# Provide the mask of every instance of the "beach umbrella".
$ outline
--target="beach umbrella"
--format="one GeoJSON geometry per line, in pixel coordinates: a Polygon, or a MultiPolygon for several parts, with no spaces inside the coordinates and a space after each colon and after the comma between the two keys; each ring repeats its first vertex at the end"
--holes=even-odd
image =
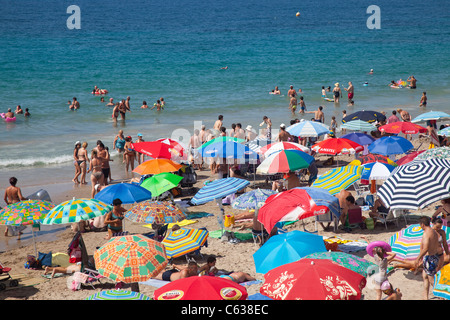
{"type": "Polygon", "coordinates": [[[179,279],[171,282],[154,291],[153,298],[155,300],[246,300],[248,296],[247,290],[242,285],[238,284],[233,281],[219,277],[203,276],[191,276],[191,277],[179,279]]]}
{"type": "Polygon", "coordinates": [[[332,196],[338,193],[342,190],[346,189],[355,182],[360,179],[362,174],[363,168],[359,166],[348,165],[348,166],[339,167],[328,171],[318,177],[313,183],[310,187],[321,188],[327,190],[332,196]]]}
{"type": "Polygon", "coordinates": [[[357,120],[351,120],[340,125],[341,129],[344,129],[356,131],[370,132],[376,130],[377,128],[372,124],[366,121],[363,121],[359,119],[355,119],[357,120]]]}
{"type": "Polygon", "coordinates": [[[329,134],[330,132],[329,128],[323,124],[319,122],[311,121],[306,121],[302,119],[303,120],[298,123],[294,124],[286,128],[286,131],[290,134],[294,136],[307,137],[318,137],[325,134],[329,134]]]}
{"type": "Polygon", "coordinates": [[[267,146],[267,145],[271,144],[271,141],[266,138],[258,137],[253,140],[246,143],[245,143],[250,149],[251,150],[255,152],[260,152],[259,150],[263,147],[267,146]]]}
{"type": "Polygon", "coordinates": [[[138,173],[142,175],[149,174],[157,174],[165,172],[174,172],[179,170],[179,169],[183,166],[179,164],[168,159],[152,159],[142,163],[133,170],[133,172],[138,173]]]}
{"type": "MultiPolygon", "coordinates": [[[[393,252],[396,253],[396,258],[403,260],[415,260],[419,256],[420,252],[420,247],[423,235],[423,231],[419,224],[413,224],[408,227],[404,228],[398,232],[393,235],[389,240],[389,244],[391,247],[393,252]]],[[[444,230],[446,234],[446,241],[450,246],[450,237],[449,230],[447,226],[442,226],[442,230],[444,230]]]]}
{"type": "Polygon", "coordinates": [[[427,129],[421,126],[411,122],[404,122],[400,121],[398,122],[390,123],[379,127],[379,131],[388,133],[397,134],[401,133],[408,134],[412,134],[423,133],[427,132],[427,129]]]}
{"type": "Polygon", "coordinates": [[[164,138],[162,138],[155,141],[160,142],[169,146],[169,150],[171,153],[181,157],[186,154],[186,146],[179,141],[174,139],[164,138]]]}
{"type": "Polygon", "coordinates": [[[204,245],[210,233],[206,230],[202,229],[181,228],[170,232],[160,243],[164,245],[166,252],[167,258],[175,258],[189,253],[197,250],[204,245]]]}
{"type": "Polygon", "coordinates": [[[402,137],[396,136],[386,136],[376,140],[371,144],[370,144],[368,148],[371,153],[379,154],[387,156],[395,154],[402,154],[414,148],[414,147],[410,141],[402,137]]]}
{"type": "Polygon", "coordinates": [[[125,204],[135,203],[149,199],[151,199],[152,195],[151,192],[141,186],[129,183],[119,183],[115,184],[109,185],[103,189],[95,195],[95,199],[99,200],[105,203],[112,204],[115,199],[119,199],[125,204]]]}
{"type": "Polygon", "coordinates": [[[431,111],[422,114],[413,119],[411,122],[416,123],[421,122],[425,122],[431,120],[449,120],[450,118],[450,114],[444,112],[436,111],[431,111]]]}
{"type": "Polygon", "coordinates": [[[360,300],[362,290],[366,284],[366,279],[361,275],[333,261],[325,259],[301,259],[301,260],[283,265],[271,270],[264,275],[265,281],[259,292],[275,300],[360,300]]]}
{"type": "Polygon", "coordinates": [[[261,207],[265,202],[268,197],[276,193],[276,191],[266,189],[262,189],[258,188],[245,193],[239,196],[232,201],[231,206],[236,209],[244,210],[257,209],[261,207]]]}
{"type": "Polygon", "coordinates": [[[228,177],[230,178],[225,178],[216,180],[208,183],[198,191],[190,201],[192,204],[197,205],[203,204],[217,199],[221,199],[227,196],[243,189],[251,183],[248,181],[243,179],[232,177],[228,177]]]}
{"type": "Polygon", "coordinates": [[[114,290],[104,290],[96,293],[92,295],[85,299],[86,300],[151,300],[151,298],[141,293],[132,291],[122,290],[112,289],[114,290]]]}
{"type": "Polygon", "coordinates": [[[249,147],[243,144],[233,141],[225,141],[221,142],[217,142],[211,143],[208,146],[200,148],[202,157],[216,157],[225,159],[244,159],[248,160],[252,159],[256,161],[258,157],[257,153],[253,152],[249,147]]]}
{"type": "Polygon", "coordinates": [[[297,261],[309,254],[316,252],[326,252],[326,248],[322,236],[296,230],[271,237],[253,254],[256,272],[265,274],[271,270],[285,264],[297,261]]]}
{"type": "Polygon", "coordinates": [[[178,175],[167,172],[154,175],[144,180],[140,185],[142,187],[146,189],[151,193],[152,197],[156,197],[160,195],[165,192],[177,187],[183,178],[183,177],[178,175]]]}
{"type": "Polygon", "coordinates": [[[186,214],[182,212],[179,208],[167,201],[143,201],[137,204],[123,214],[128,219],[134,222],[151,224],[153,223],[160,224],[171,223],[175,223],[186,219],[186,214]]]}
{"type": "Polygon", "coordinates": [[[302,258],[307,259],[327,259],[335,262],[365,277],[370,276],[376,270],[377,266],[376,264],[365,259],[359,257],[353,254],[343,252],[333,251],[328,251],[326,252],[315,252],[307,255],[302,258]]]}
{"type": "Polygon", "coordinates": [[[77,199],[73,198],[75,199],[65,201],[51,209],[42,221],[42,224],[46,225],[59,224],[75,223],[79,222],[83,220],[88,220],[105,214],[112,211],[113,207],[101,201],[96,199],[92,199],[82,198],[77,199]]]}
{"type": "Polygon", "coordinates": [[[358,161],[359,159],[361,163],[358,165],[363,164],[364,164],[372,162],[379,162],[389,164],[395,166],[397,165],[394,161],[383,155],[379,154],[374,154],[370,153],[370,154],[365,155],[361,155],[358,157],[358,161]]]}
{"type": "Polygon", "coordinates": [[[441,159],[431,159],[429,160],[414,160],[395,169],[389,177],[378,190],[377,195],[386,206],[391,209],[421,209],[437,201],[450,197],[450,161],[441,159]]]}
{"type": "Polygon", "coordinates": [[[443,136],[450,136],[450,127],[447,127],[443,129],[438,131],[437,134],[443,136]]]}
{"type": "Polygon", "coordinates": [[[100,274],[116,282],[132,283],[143,282],[159,274],[166,266],[168,262],[165,251],[164,246],[158,242],[150,239],[148,237],[138,234],[133,235],[112,237],[108,242],[94,252],[95,266],[100,274]]]}
{"type": "Polygon", "coordinates": [[[427,150],[422,150],[418,151],[415,151],[411,153],[410,153],[403,157],[397,160],[396,163],[398,165],[402,165],[410,162],[415,159],[418,155],[426,151],[427,150]]]}
{"type": "Polygon", "coordinates": [[[441,159],[450,160],[450,147],[437,147],[439,148],[435,148],[429,149],[417,156],[415,159],[420,160],[437,159],[441,159]]]}
{"type": "Polygon", "coordinates": [[[200,151],[203,149],[207,147],[211,144],[216,143],[233,142],[240,143],[238,144],[245,142],[245,139],[235,138],[237,137],[225,136],[222,136],[215,138],[206,142],[196,149],[200,151]]]}
{"type": "Polygon", "coordinates": [[[342,119],[342,122],[345,123],[356,120],[360,120],[368,122],[368,123],[381,122],[386,120],[386,116],[381,113],[382,112],[371,111],[361,110],[363,111],[358,111],[351,114],[347,116],[342,119]]]}
{"type": "Polygon", "coordinates": [[[362,180],[385,180],[389,177],[391,173],[395,168],[394,166],[387,164],[386,164],[379,162],[371,162],[373,163],[369,163],[362,165],[363,169],[363,171],[361,177],[362,180]]]}
{"type": "Polygon", "coordinates": [[[138,152],[146,155],[156,159],[157,158],[169,159],[173,156],[172,155],[170,151],[170,145],[163,143],[159,141],[144,141],[146,142],[132,143],[131,144],[131,148],[138,152]]]}
{"type": "Polygon", "coordinates": [[[318,215],[327,213],[329,210],[334,215],[339,218],[340,214],[340,208],[338,199],[325,190],[317,188],[307,187],[298,187],[270,196],[259,210],[258,219],[264,226],[269,234],[277,222],[282,221],[295,221],[318,215]]]}
{"type": "Polygon", "coordinates": [[[343,138],[331,138],[319,142],[313,145],[311,149],[317,152],[330,155],[351,154],[362,151],[365,148],[359,144],[350,140],[343,138]]]}
{"type": "Polygon", "coordinates": [[[448,264],[443,267],[440,270],[435,276],[433,288],[433,295],[436,297],[442,298],[448,300],[450,300],[450,264],[448,264]]]}
{"type": "Polygon", "coordinates": [[[372,143],[372,142],[376,140],[372,137],[366,134],[357,132],[351,132],[353,133],[346,134],[340,137],[341,138],[350,140],[360,145],[368,145],[372,143]]]}
{"type": "Polygon", "coordinates": [[[305,168],[308,168],[310,164],[314,161],[314,157],[302,151],[298,150],[281,150],[273,153],[263,160],[256,170],[257,173],[264,174],[285,173],[305,168]]]}
{"type": "Polygon", "coordinates": [[[272,143],[264,147],[260,148],[259,152],[265,154],[265,156],[268,156],[273,153],[282,150],[292,149],[295,150],[299,150],[309,154],[310,153],[310,149],[300,144],[292,142],[282,141],[284,142],[280,142],[272,143]]]}

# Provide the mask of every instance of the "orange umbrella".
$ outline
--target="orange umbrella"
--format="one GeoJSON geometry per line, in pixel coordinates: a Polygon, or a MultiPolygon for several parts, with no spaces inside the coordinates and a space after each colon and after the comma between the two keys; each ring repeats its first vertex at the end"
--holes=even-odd
{"type": "Polygon", "coordinates": [[[153,160],[149,160],[142,163],[133,170],[133,172],[138,173],[142,175],[149,174],[157,174],[165,172],[174,172],[179,170],[179,169],[183,166],[179,164],[168,159],[151,159],[153,160]]]}

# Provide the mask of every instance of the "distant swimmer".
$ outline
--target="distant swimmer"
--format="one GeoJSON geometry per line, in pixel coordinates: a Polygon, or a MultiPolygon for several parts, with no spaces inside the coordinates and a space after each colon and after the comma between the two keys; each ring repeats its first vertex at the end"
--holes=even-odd
{"type": "Polygon", "coordinates": [[[350,105],[352,104],[352,100],[354,95],[354,88],[352,82],[350,82],[348,83],[349,87],[347,88],[343,88],[347,91],[348,95],[348,104],[350,105]]]}
{"type": "Polygon", "coordinates": [[[24,116],[27,117],[31,116],[31,115],[28,108],[26,108],[25,111],[24,116]]]}
{"type": "Polygon", "coordinates": [[[322,92],[321,90],[322,98],[326,98],[326,91],[324,86],[322,86],[322,92]]]}
{"type": "Polygon", "coordinates": [[[80,108],[80,103],[78,102],[76,97],[73,97],[72,105],[71,105],[70,109],[76,110],[80,108]]]}
{"type": "Polygon", "coordinates": [[[373,74],[374,73],[374,69],[371,69],[369,73],[369,74],[373,74]]]}
{"type": "Polygon", "coordinates": [[[113,108],[112,115],[113,121],[117,121],[119,115],[119,111],[120,103],[116,103],[115,107],[113,108]]]}
{"type": "Polygon", "coordinates": [[[412,74],[407,80],[410,84],[407,86],[411,89],[416,89],[416,84],[417,80],[412,74]]]}
{"type": "Polygon", "coordinates": [[[8,111],[4,114],[5,118],[14,118],[14,114],[11,110],[11,108],[8,108],[8,111]]]}
{"type": "Polygon", "coordinates": [[[19,105],[16,107],[15,114],[23,114],[23,110],[22,110],[20,105],[19,105]]]}
{"type": "Polygon", "coordinates": [[[300,109],[299,113],[303,113],[301,114],[305,113],[306,109],[306,104],[305,104],[303,96],[300,96],[300,100],[299,105],[300,105],[300,109]]]}
{"type": "Polygon", "coordinates": [[[165,106],[165,101],[163,97],[161,97],[160,100],[161,106],[163,110],[165,106]]]}
{"type": "Polygon", "coordinates": [[[221,67],[221,70],[227,70],[228,68],[228,66],[224,66],[226,67],[221,67]]]}
{"type": "Polygon", "coordinates": [[[147,109],[148,107],[147,102],[144,100],[142,105],[141,108],[142,109],[147,109]]]}
{"type": "Polygon", "coordinates": [[[157,111],[161,111],[163,109],[161,103],[160,99],[159,101],[158,99],[156,103],[155,102],[152,108],[151,109],[152,111],[155,107],[157,110],[157,111]]]}
{"type": "Polygon", "coordinates": [[[297,107],[297,98],[295,97],[291,97],[290,100],[289,107],[292,113],[293,116],[295,113],[295,111],[297,107]]]}
{"type": "Polygon", "coordinates": [[[339,86],[339,83],[335,83],[335,87],[332,92],[333,92],[334,97],[334,101],[337,103],[339,103],[339,99],[341,96],[342,95],[341,90],[339,86]]]}
{"type": "Polygon", "coordinates": [[[269,93],[271,94],[280,95],[281,93],[277,85],[274,90],[273,88],[273,90],[269,93]]]}
{"type": "Polygon", "coordinates": [[[115,105],[113,101],[113,98],[110,98],[109,101],[110,102],[105,105],[107,106],[114,106],[115,105]]]}
{"type": "Polygon", "coordinates": [[[427,103],[427,97],[426,92],[423,92],[420,102],[419,108],[420,107],[426,107],[427,103]]]}
{"type": "Polygon", "coordinates": [[[295,90],[291,84],[289,91],[288,89],[288,93],[287,93],[289,98],[296,97],[297,95],[296,91],[295,90]]]}

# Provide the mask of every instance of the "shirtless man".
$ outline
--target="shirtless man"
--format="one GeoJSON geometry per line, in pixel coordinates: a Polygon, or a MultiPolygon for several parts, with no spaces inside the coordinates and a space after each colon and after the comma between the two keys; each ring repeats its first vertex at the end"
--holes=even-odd
{"type": "Polygon", "coordinates": [[[126,109],[131,112],[130,101],[130,96],[127,96],[127,98],[125,102],[126,109]]]}
{"type": "Polygon", "coordinates": [[[115,104],[113,102],[113,98],[110,98],[109,101],[110,102],[105,105],[107,106],[114,106],[115,104]]]}
{"type": "Polygon", "coordinates": [[[27,198],[23,197],[20,187],[16,187],[17,179],[18,178],[12,177],[9,179],[10,185],[8,188],[6,188],[4,196],[4,200],[7,205],[19,202],[23,200],[27,200],[27,198]]]}
{"type": "Polygon", "coordinates": [[[289,98],[296,97],[297,95],[297,93],[291,84],[289,91],[288,89],[288,96],[289,98]]]}
{"type": "MultiPolygon", "coordinates": [[[[411,121],[411,117],[409,113],[405,110],[399,109],[398,107],[397,112],[401,117],[401,119],[405,122],[409,122],[411,121]]],[[[408,137],[408,136],[406,133],[405,136],[406,140],[408,137]]],[[[410,140],[412,140],[412,135],[410,135],[410,140]]]]}
{"type": "Polygon", "coordinates": [[[5,118],[12,118],[16,116],[14,114],[11,110],[11,108],[8,108],[8,110],[5,114],[5,118]]]}
{"type": "Polygon", "coordinates": [[[116,122],[118,118],[119,112],[120,103],[116,103],[113,109],[112,114],[113,121],[116,122]]]}
{"type": "Polygon", "coordinates": [[[419,221],[419,224],[423,231],[424,231],[420,247],[420,253],[415,262],[416,270],[422,262],[423,266],[423,270],[422,275],[424,283],[423,299],[428,301],[429,295],[429,288],[433,286],[435,274],[438,272],[438,267],[440,263],[440,259],[443,259],[443,254],[438,254],[440,246],[439,241],[439,235],[430,225],[431,219],[427,216],[422,216],[419,221]]]}
{"type": "Polygon", "coordinates": [[[178,266],[172,265],[175,267],[172,269],[168,270],[163,273],[162,274],[162,280],[167,281],[174,281],[180,279],[198,275],[198,266],[196,262],[191,260],[188,264],[187,268],[183,268],[178,266]]]}
{"type": "Polygon", "coordinates": [[[72,109],[76,110],[80,108],[80,106],[79,102],[78,102],[76,97],[73,97],[73,101],[71,106],[71,110],[72,109]]]}
{"type": "Polygon", "coordinates": [[[299,105],[300,105],[300,109],[299,113],[305,113],[306,109],[306,104],[305,104],[303,96],[300,96],[300,100],[299,105]]]}
{"type": "Polygon", "coordinates": [[[234,137],[241,139],[245,139],[245,132],[242,128],[242,124],[241,123],[237,123],[236,126],[235,130],[235,134],[234,137]]]}
{"type": "Polygon", "coordinates": [[[348,95],[348,104],[351,105],[353,100],[354,92],[354,88],[351,81],[350,83],[349,81],[349,87],[344,89],[347,91],[348,95]]]}
{"type": "Polygon", "coordinates": [[[325,123],[323,109],[322,105],[321,107],[320,105],[316,111],[308,111],[305,113],[314,113],[314,120],[317,122],[325,123]]]}
{"type": "Polygon", "coordinates": [[[416,83],[417,81],[413,75],[412,75],[406,80],[410,83],[409,86],[410,89],[416,89],[416,83]]]}
{"type": "Polygon", "coordinates": [[[279,134],[277,138],[277,141],[281,142],[282,141],[289,141],[289,138],[291,138],[291,135],[284,129],[286,129],[285,124],[281,124],[280,126],[280,130],[279,134]]]}
{"type": "Polygon", "coordinates": [[[223,124],[223,115],[219,115],[218,117],[218,121],[217,119],[213,127],[213,129],[218,130],[216,131],[220,131],[221,128],[223,124]]]}
{"type": "Polygon", "coordinates": [[[341,190],[336,196],[338,198],[340,205],[341,213],[340,217],[340,221],[344,226],[348,214],[348,210],[354,208],[359,207],[355,204],[355,200],[351,193],[345,190],[341,190]]]}
{"type": "Polygon", "coordinates": [[[15,114],[23,114],[23,111],[20,105],[19,105],[16,107],[15,114]]]}
{"type": "Polygon", "coordinates": [[[265,124],[266,124],[266,136],[267,140],[271,140],[271,128],[272,126],[271,119],[266,116],[263,117],[263,122],[259,125],[261,126],[265,124]]]}
{"type": "Polygon", "coordinates": [[[423,92],[420,102],[419,107],[426,107],[427,103],[427,99],[426,92],[423,92]]]}

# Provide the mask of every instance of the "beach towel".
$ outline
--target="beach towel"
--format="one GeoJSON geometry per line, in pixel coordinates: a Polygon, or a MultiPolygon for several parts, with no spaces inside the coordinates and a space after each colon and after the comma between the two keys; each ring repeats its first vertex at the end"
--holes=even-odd
{"type": "MultiPolygon", "coordinates": [[[[174,223],[172,223],[168,224],[168,229],[170,229],[176,224],[181,227],[188,225],[193,224],[199,221],[195,220],[184,219],[184,220],[174,223]]],[[[152,229],[152,224],[147,224],[145,225],[142,226],[148,228],[152,229]]]]}
{"type": "MultiPolygon", "coordinates": [[[[238,240],[245,241],[254,239],[251,233],[247,233],[233,232],[235,236],[238,240]]],[[[210,231],[209,233],[209,237],[216,238],[221,238],[222,234],[222,230],[217,230],[213,231],[210,231]]]]}
{"type": "Polygon", "coordinates": [[[244,282],[238,283],[243,286],[248,286],[256,284],[262,283],[262,280],[253,280],[251,281],[244,282]]]}
{"type": "Polygon", "coordinates": [[[150,279],[143,282],[139,282],[139,284],[146,285],[148,285],[159,288],[171,282],[169,281],[165,281],[157,279],[150,279]]]}
{"type": "Polygon", "coordinates": [[[213,216],[214,216],[213,214],[204,212],[190,212],[188,213],[187,214],[187,219],[196,219],[204,217],[213,216]]]}

